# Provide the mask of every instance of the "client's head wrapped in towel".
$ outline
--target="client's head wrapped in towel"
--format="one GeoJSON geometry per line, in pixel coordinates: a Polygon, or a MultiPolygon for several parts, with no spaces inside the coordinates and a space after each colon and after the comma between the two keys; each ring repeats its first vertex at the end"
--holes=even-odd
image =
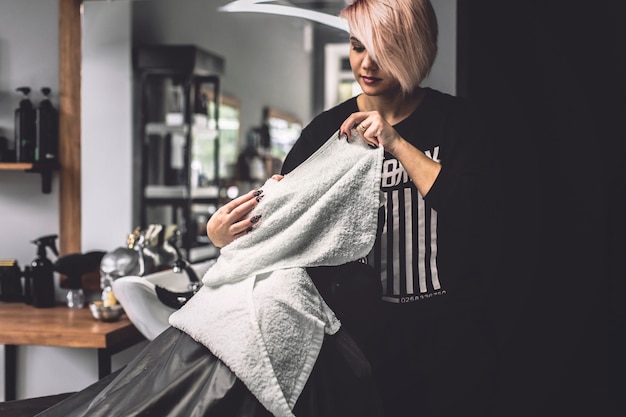
{"type": "Polygon", "coordinates": [[[306,272],[305,267],[341,265],[366,256],[375,242],[378,209],[380,205],[380,176],[384,148],[373,149],[359,139],[346,142],[335,134],[309,158],[280,181],[268,180],[263,186],[264,198],[250,215],[263,215],[254,230],[224,247],[216,263],[203,277],[204,287],[180,310],[170,317],[170,323],[206,346],[233,371],[268,410],[277,416],[289,416],[315,362],[325,333],[334,334],[341,324],[321,297],[306,272]]]}

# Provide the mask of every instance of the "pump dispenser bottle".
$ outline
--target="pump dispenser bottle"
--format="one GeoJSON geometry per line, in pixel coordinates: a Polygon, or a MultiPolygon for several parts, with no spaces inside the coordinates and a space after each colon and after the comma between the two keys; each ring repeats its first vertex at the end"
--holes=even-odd
{"type": "Polygon", "coordinates": [[[15,111],[15,144],[16,158],[17,162],[35,162],[36,132],[36,116],[34,107],[29,97],[31,89],[28,87],[20,87],[15,90],[21,92],[23,96],[18,107],[15,111]]]}
{"type": "Polygon", "coordinates": [[[37,257],[31,263],[31,279],[32,303],[34,307],[41,308],[55,307],[54,269],[51,260],[47,258],[47,253],[46,248],[50,248],[55,255],[59,255],[56,246],[57,235],[47,235],[34,240],[30,243],[37,245],[37,257]]]}
{"type": "Polygon", "coordinates": [[[58,156],[58,112],[54,107],[50,99],[51,89],[47,87],[43,87],[41,91],[45,98],[39,104],[36,110],[36,143],[34,159],[37,162],[52,162],[57,160],[58,156]]]}

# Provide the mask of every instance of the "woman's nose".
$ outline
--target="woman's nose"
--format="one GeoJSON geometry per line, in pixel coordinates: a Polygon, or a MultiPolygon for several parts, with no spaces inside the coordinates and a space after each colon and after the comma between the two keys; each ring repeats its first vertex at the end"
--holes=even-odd
{"type": "Polygon", "coordinates": [[[361,65],[363,69],[374,70],[378,68],[376,63],[371,57],[368,53],[365,53],[361,65]]]}

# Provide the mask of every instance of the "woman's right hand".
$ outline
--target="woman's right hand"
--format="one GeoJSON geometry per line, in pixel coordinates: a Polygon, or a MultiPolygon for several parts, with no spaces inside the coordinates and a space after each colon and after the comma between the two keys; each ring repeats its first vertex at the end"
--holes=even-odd
{"type": "Polygon", "coordinates": [[[213,244],[217,247],[222,247],[230,243],[239,237],[251,231],[254,224],[259,220],[258,215],[247,219],[246,217],[256,206],[262,198],[262,190],[253,190],[241,196],[236,198],[219,208],[210,218],[207,224],[207,235],[213,244]]]}

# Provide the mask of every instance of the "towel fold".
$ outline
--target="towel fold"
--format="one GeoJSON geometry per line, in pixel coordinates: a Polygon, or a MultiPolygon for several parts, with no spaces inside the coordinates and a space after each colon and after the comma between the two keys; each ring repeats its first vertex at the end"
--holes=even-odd
{"type": "Polygon", "coordinates": [[[358,138],[349,143],[339,139],[336,132],[318,151],[280,181],[268,180],[262,187],[264,197],[250,215],[262,215],[253,231],[224,247],[217,261],[203,277],[204,286],[185,306],[170,316],[170,323],[206,346],[236,374],[267,409],[276,416],[291,417],[293,408],[310,374],[322,344],[325,333],[334,334],[340,327],[339,321],[321,297],[306,272],[306,267],[340,265],[366,256],[375,242],[378,209],[380,205],[380,176],[384,148],[372,149],[358,138]]]}

